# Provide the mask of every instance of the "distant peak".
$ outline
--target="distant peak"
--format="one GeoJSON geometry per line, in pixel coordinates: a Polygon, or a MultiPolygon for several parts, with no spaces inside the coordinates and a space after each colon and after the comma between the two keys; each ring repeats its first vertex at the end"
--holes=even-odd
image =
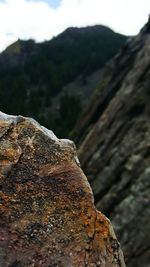
{"type": "Polygon", "coordinates": [[[93,26],[77,27],[71,27],[67,28],[64,32],[70,33],[83,32],[92,31],[90,30],[95,31],[109,31],[113,32],[112,31],[109,27],[102,25],[93,25],[93,26]]]}
{"type": "Polygon", "coordinates": [[[8,53],[19,54],[21,51],[21,41],[19,38],[17,41],[7,47],[4,51],[4,53],[8,53]]]}
{"type": "Polygon", "coordinates": [[[9,54],[19,54],[23,51],[25,50],[26,52],[27,48],[31,48],[32,49],[35,44],[36,44],[34,40],[33,39],[25,40],[18,39],[18,40],[14,42],[14,43],[10,45],[5,49],[3,53],[7,54],[11,53],[9,54]]]}

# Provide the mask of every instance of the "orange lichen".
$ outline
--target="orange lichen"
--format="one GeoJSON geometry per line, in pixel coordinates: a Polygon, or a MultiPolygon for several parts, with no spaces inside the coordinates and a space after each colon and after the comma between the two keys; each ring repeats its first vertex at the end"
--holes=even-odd
{"type": "Polygon", "coordinates": [[[41,267],[56,266],[60,267],[99,266],[99,262],[105,261],[107,266],[122,266],[112,264],[113,252],[111,249],[111,240],[110,223],[102,214],[97,212],[94,206],[92,191],[85,176],[76,161],[76,154],[72,143],[51,138],[36,122],[21,117],[18,121],[16,120],[11,132],[7,135],[7,139],[2,140],[0,166],[1,187],[0,196],[0,263],[2,258],[6,266],[13,266],[16,262],[22,266],[32,266],[41,267]],[[7,257],[3,258],[2,251],[4,250],[7,257]]]}

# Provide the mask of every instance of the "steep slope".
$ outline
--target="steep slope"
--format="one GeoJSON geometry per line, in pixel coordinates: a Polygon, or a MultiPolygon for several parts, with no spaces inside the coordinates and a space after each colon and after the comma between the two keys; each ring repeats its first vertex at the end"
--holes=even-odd
{"type": "MultiPolygon", "coordinates": [[[[79,75],[82,84],[87,84],[87,77],[98,69],[102,68],[107,60],[116,54],[121,46],[125,43],[126,37],[116,33],[104,26],[92,26],[94,27],[78,28],[70,28],[51,40],[37,45],[33,40],[25,41],[19,40],[6,49],[0,56],[0,109],[11,114],[22,114],[26,116],[31,116],[37,119],[43,124],[54,130],[58,136],[62,137],[69,133],[82,109],[82,99],[74,92],[72,96],[65,95],[59,100],[58,113],[54,117],[53,110],[53,99],[61,93],[64,86],[76,79],[79,75]],[[69,116],[65,119],[66,124],[64,125],[64,120],[62,114],[64,109],[69,111],[69,116]],[[78,113],[74,111],[78,109],[78,113]],[[64,128],[66,131],[64,134],[64,128]]],[[[79,91],[77,87],[75,91],[79,91]]]]}
{"type": "Polygon", "coordinates": [[[132,267],[145,267],[149,266],[150,260],[150,241],[149,237],[150,229],[150,103],[150,19],[138,36],[128,40],[122,51],[106,66],[96,92],[92,99],[90,104],[74,130],[75,140],[78,144],[79,148],[78,152],[82,167],[87,175],[93,189],[96,206],[111,218],[118,237],[124,250],[127,266],[132,267]]]}

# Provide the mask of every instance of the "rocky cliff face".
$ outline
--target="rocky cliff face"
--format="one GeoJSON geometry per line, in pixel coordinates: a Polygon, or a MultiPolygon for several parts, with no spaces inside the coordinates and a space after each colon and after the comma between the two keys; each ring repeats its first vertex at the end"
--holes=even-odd
{"type": "Polygon", "coordinates": [[[147,267],[150,263],[150,240],[149,236],[150,232],[150,19],[138,36],[129,40],[118,55],[107,65],[105,69],[96,92],[91,101],[89,106],[74,130],[75,140],[78,144],[79,148],[79,157],[83,168],[91,184],[94,193],[96,206],[112,219],[112,221],[121,244],[125,253],[126,262],[129,267],[147,267]]]}
{"type": "Polygon", "coordinates": [[[28,118],[9,116],[0,112],[0,267],[7,267],[91,267],[101,266],[106,267],[125,267],[121,250],[112,228],[109,220],[103,215],[95,209],[93,202],[93,196],[89,185],[79,165],[74,145],[70,140],[60,140],[50,131],[41,126],[33,120],[28,118]]]}

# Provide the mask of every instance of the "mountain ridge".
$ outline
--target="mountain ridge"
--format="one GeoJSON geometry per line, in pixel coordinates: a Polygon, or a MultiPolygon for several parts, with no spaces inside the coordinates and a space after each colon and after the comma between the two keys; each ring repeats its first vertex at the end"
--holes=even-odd
{"type": "Polygon", "coordinates": [[[104,26],[93,26],[81,29],[73,28],[67,29],[67,30],[51,40],[43,43],[36,44],[33,40],[23,41],[20,40],[15,43],[6,49],[0,56],[0,106],[3,111],[10,114],[20,114],[33,117],[41,123],[55,131],[58,136],[63,137],[68,136],[69,132],[73,127],[83,108],[82,105],[82,101],[79,95],[64,95],[60,101],[58,113],[54,118],[51,106],[53,100],[62,90],[62,88],[74,80],[80,75],[81,77],[81,82],[86,84],[88,76],[104,66],[107,60],[108,60],[117,53],[119,49],[124,43],[126,41],[127,37],[116,33],[104,26]],[[66,119],[65,122],[61,114],[62,113],[66,115],[66,119]],[[7,99],[12,99],[8,106],[7,99]],[[16,106],[15,100],[17,98],[17,104],[16,106]],[[69,100],[72,103],[70,106],[69,100]]]}

